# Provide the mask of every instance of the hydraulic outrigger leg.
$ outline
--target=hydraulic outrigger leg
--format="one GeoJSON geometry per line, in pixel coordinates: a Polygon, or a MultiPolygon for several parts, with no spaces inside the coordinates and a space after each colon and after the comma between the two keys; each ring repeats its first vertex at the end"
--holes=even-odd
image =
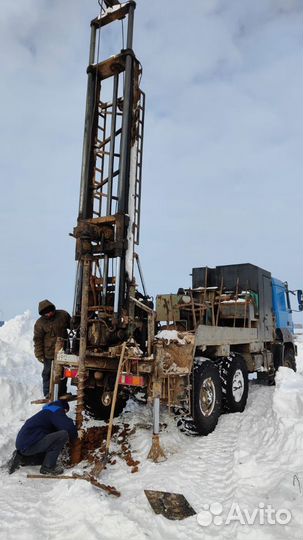
{"type": "Polygon", "coordinates": [[[166,460],[166,456],[160,444],[160,435],[159,437],[160,429],[160,398],[161,397],[157,396],[153,398],[153,428],[152,445],[147,458],[154,462],[160,462],[166,460]]]}

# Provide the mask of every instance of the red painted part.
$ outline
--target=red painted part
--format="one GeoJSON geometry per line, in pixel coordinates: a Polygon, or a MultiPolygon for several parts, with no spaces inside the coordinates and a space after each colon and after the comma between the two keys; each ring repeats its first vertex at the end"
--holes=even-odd
{"type": "Polygon", "coordinates": [[[66,368],[64,368],[64,377],[69,378],[76,378],[78,375],[78,369],[66,368]]]}
{"type": "Polygon", "coordinates": [[[123,372],[120,376],[119,380],[119,384],[129,386],[135,386],[142,387],[146,386],[146,381],[144,376],[135,375],[124,373],[123,372]]]}
{"type": "MultiPolygon", "coordinates": [[[[143,387],[147,385],[146,380],[144,376],[135,375],[124,373],[123,372],[120,376],[119,380],[119,384],[127,386],[134,386],[143,387]]],[[[78,375],[78,370],[76,369],[68,368],[64,368],[64,377],[69,378],[76,378],[78,375]]]]}

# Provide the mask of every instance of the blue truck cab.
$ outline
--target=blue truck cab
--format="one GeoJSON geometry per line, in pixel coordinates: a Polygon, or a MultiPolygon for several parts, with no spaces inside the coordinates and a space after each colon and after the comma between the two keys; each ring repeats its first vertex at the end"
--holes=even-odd
{"type": "Polygon", "coordinates": [[[272,293],[273,309],[276,321],[276,329],[284,330],[288,330],[293,336],[294,332],[294,324],[292,318],[292,311],[290,302],[288,286],[287,283],[273,277],[272,278],[272,293]]]}
{"type": "MultiPolygon", "coordinates": [[[[275,330],[276,340],[274,357],[276,370],[280,365],[284,365],[293,369],[296,370],[296,365],[295,356],[297,352],[296,346],[294,342],[294,324],[292,318],[292,311],[290,300],[290,294],[295,294],[295,291],[289,291],[287,282],[283,282],[280,280],[272,277],[272,301],[273,313],[275,321],[275,330]]],[[[302,290],[298,290],[297,293],[298,305],[299,311],[303,311],[302,290]]]]}

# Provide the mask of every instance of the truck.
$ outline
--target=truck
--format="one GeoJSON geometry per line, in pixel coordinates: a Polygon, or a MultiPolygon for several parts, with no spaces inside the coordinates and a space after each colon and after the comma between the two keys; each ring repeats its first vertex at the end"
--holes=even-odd
{"type": "MultiPolygon", "coordinates": [[[[240,412],[244,410],[248,391],[248,373],[254,373],[263,381],[273,382],[275,372],[281,364],[295,369],[295,348],[288,286],[257,266],[246,264],[193,268],[192,285],[189,289],[180,288],[176,294],[162,294],[157,296],[155,304],[146,290],[139,254],[145,96],[141,88],[142,67],[133,50],[133,38],[135,1],[120,2],[105,2],[98,17],[91,21],[91,34],[87,75],[87,88],[78,220],[71,236],[75,237],[77,269],[73,313],[73,330],[67,340],[58,339],[51,377],[51,398],[57,399],[61,377],[67,377],[76,387],[76,419],[78,430],[83,430],[83,411],[106,420],[121,412],[130,394],[153,406],[153,437],[149,457],[156,461],[163,457],[159,439],[160,425],[160,403],[164,403],[180,418],[182,428],[205,436],[214,430],[221,412],[240,412]],[[100,44],[109,26],[127,23],[126,42],[117,54],[108,58],[100,58],[100,44]]],[[[81,460],[81,442],[80,438],[73,460],[81,460]]]]}
{"type": "MultiPolygon", "coordinates": [[[[188,331],[194,335],[193,357],[189,364],[192,376],[190,403],[192,407],[191,411],[194,427],[200,434],[206,434],[213,430],[221,412],[243,412],[247,399],[249,374],[254,374],[257,381],[273,384],[276,370],[282,365],[296,371],[296,346],[294,340],[294,328],[290,298],[290,294],[295,292],[289,290],[287,283],[273,277],[270,272],[248,263],[218,266],[214,268],[201,267],[192,269],[192,288],[187,290],[180,288],[177,294],[161,295],[157,297],[156,316],[158,322],[166,328],[177,328],[179,338],[188,331]]],[[[298,295],[299,309],[302,309],[301,291],[297,291],[298,295]]]]}

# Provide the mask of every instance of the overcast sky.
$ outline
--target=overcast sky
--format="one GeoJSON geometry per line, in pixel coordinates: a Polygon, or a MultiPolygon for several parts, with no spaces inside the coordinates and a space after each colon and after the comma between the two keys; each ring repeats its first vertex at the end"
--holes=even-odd
{"type": "MultiPolygon", "coordinates": [[[[147,100],[145,134],[140,254],[148,290],[152,294],[176,291],[179,286],[189,286],[192,267],[249,262],[263,267],[295,289],[303,285],[302,233],[303,229],[302,158],[302,2],[296,0],[137,0],[134,49],[144,68],[142,84],[147,100]]],[[[0,87],[1,121],[0,167],[1,173],[0,226],[1,243],[0,318],[7,319],[29,308],[36,317],[38,301],[47,297],[59,307],[71,310],[75,277],[74,240],[68,236],[77,220],[90,20],[98,14],[99,5],[94,0],[1,0],[0,47],[1,69],[0,87]]],[[[115,42],[104,44],[106,52],[109,45],[117,52],[121,49],[120,28],[115,42]]]]}

